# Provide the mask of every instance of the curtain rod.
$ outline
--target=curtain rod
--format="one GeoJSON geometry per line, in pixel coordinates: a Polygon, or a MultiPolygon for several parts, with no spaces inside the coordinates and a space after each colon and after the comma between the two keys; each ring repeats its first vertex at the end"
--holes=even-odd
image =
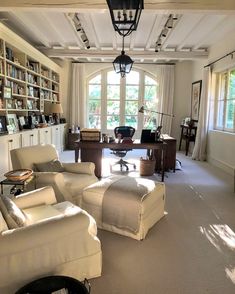
{"type": "MultiPolygon", "coordinates": [[[[134,64],[139,64],[150,65],[154,64],[152,65],[175,65],[175,63],[148,63],[138,62],[134,62],[134,64]]],[[[86,63],[90,63],[99,64],[97,63],[104,64],[112,64],[108,62],[84,62],[74,61],[71,63],[79,63],[81,64],[86,63]]]]}
{"type": "Polygon", "coordinates": [[[221,60],[231,55],[233,58],[233,53],[235,53],[235,50],[232,51],[223,56],[208,64],[204,66],[204,68],[208,67],[221,60]]]}

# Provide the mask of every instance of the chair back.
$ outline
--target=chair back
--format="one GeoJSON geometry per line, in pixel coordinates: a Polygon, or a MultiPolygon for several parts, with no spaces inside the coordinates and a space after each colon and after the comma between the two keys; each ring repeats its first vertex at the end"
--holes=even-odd
{"type": "Polygon", "coordinates": [[[38,145],[20,148],[14,149],[10,151],[12,164],[13,169],[32,169],[34,168],[34,164],[48,162],[58,158],[58,155],[54,145],[47,144],[45,145],[38,145]]]}
{"type": "Polygon", "coordinates": [[[58,291],[61,290],[65,293],[72,294],[89,294],[91,290],[89,282],[85,280],[88,285],[88,288],[86,285],[79,281],[71,277],[63,276],[48,276],[34,281],[28,284],[22,288],[18,290],[15,294],[50,294],[58,291]],[[68,291],[64,291],[63,290],[67,290],[68,291]]]}
{"type": "Polygon", "coordinates": [[[119,126],[114,129],[115,138],[118,138],[118,134],[119,134],[121,135],[121,139],[124,139],[122,138],[127,137],[132,138],[135,132],[135,128],[134,128],[130,126],[119,126]]]}

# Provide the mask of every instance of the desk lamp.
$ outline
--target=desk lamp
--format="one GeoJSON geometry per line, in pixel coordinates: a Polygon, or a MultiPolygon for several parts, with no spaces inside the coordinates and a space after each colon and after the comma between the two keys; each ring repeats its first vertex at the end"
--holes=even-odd
{"type": "Polygon", "coordinates": [[[164,115],[167,116],[174,117],[174,115],[168,114],[161,112],[156,111],[147,109],[143,106],[141,106],[141,108],[139,110],[140,113],[144,113],[146,111],[148,112],[160,114],[160,125],[156,128],[155,133],[155,141],[158,141],[160,138],[162,126],[163,117],[164,115]]]}
{"type": "Polygon", "coordinates": [[[53,119],[54,117],[55,124],[59,124],[60,122],[60,114],[64,112],[63,111],[62,107],[60,103],[53,103],[52,102],[50,111],[53,115],[53,119]]]}

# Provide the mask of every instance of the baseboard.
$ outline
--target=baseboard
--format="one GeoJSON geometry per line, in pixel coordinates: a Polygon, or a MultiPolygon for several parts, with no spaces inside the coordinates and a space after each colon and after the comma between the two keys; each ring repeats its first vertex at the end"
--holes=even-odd
{"type": "Polygon", "coordinates": [[[214,158],[210,156],[209,157],[208,155],[207,160],[210,164],[215,166],[221,169],[225,172],[233,176],[234,176],[235,172],[235,167],[233,166],[231,166],[224,162],[220,160],[214,158]]]}

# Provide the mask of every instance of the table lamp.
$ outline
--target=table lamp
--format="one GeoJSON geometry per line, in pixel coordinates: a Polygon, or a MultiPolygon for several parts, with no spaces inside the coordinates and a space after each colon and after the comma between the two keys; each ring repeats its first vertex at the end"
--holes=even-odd
{"type": "Polygon", "coordinates": [[[60,122],[60,114],[64,112],[63,111],[62,107],[60,103],[53,103],[52,102],[50,111],[53,115],[53,119],[54,117],[55,124],[59,124],[60,122]]]}

